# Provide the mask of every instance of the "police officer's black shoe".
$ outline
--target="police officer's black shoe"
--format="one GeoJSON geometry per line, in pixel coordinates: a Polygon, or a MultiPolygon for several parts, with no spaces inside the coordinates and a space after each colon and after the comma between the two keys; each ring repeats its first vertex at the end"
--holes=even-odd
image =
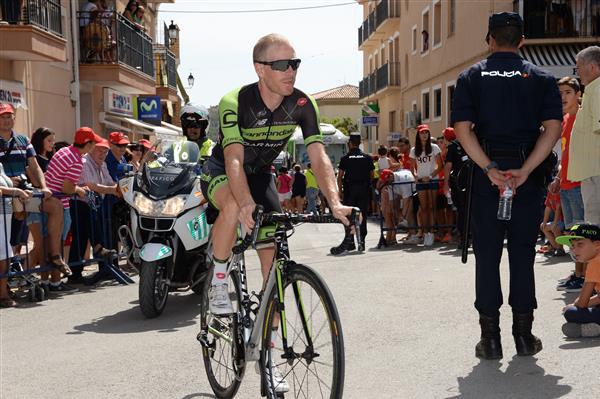
{"type": "Polygon", "coordinates": [[[340,255],[346,253],[346,252],[355,250],[356,248],[354,241],[344,240],[340,245],[336,247],[332,247],[329,252],[333,255],[340,255]]]}
{"type": "Polygon", "coordinates": [[[499,320],[499,316],[494,317],[490,317],[480,313],[479,321],[481,329],[481,339],[476,346],[476,357],[487,360],[500,359],[503,357],[500,334],[499,320]]]}
{"type": "Polygon", "coordinates": [[[533,315],[533,311],[526,313],[517,313],[513,312],[513,325],[512,330],[518,357],[519,356],[531,356],[541,351],[543,347],[541,340],[531,333],[532,325],[534,319],[533,315]]]}
{"type": "Polygon", "coordinates": [[[358,246],[358,252],[364,252],[365,250],[365,245],[364,241],[361,241],[358,246]]]}

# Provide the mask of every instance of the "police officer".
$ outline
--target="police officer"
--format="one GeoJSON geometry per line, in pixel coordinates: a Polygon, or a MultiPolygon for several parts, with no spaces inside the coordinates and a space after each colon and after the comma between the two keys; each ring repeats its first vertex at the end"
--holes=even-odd
{"type": "MultiPolygon", "coordinates": [[[[365,239],[367,232],[367,214],[371,192],[371,182],[373,178],[374,165],[371,157],[360,150],[361,137],[359,133],[354,133],[350,135],[349,144],[349,152],[341,158],[339,166],[338,179],[338,187],[341,188],[342,202],[344,205],[356,207],[360,209],[362,216],[362,220],[360,228],[360,238],[359,251],[364,251],[365,247],[365,239]]],[[[339,246],[330,249],[331,254],[338,255],[356,249],[354,241],[353,234],[349,228],[345,228],[345,238],[339,246]]]]}
{"type": "Polygon", "coordinates": [[[206,107],[202,106],[198,106],[191,103],[188,103],[181,109],[180,118],[182,129],[184,134],[188,140],[196,143],[200,150],[200,156],[203,158],[207,158],[211,155],[214,142],[206,135],[210,125],[209,113],[206,107]]]}
{"type": "MultiPolygon", "coordinates": [[[[467,164],[468,156],[459,142],[456,138],[455,132],[452,127],[446,127],[443,132],[443,136],[448,143],[446,156],[444,166],[444,194],[450,193],[452,201],[457,210],[458,217],[457,226],[461,239],[465,220],[465,211],[466,199],[465,195],[467,175],[467,168],[464,166],[467,164]]],[[[461,242],[458,248],[462,248],[463,243],[461,242]]]]}
{"type": "Polygon", "coordinates": [[[542,350],[542,342],[532,334],[533,310],[537,307],[533,268],[536,242],[539,231],[544,184],[542,169],[546,159],[561,134],[562,104],[555,78],[518,56],[518,48],[523,45],[523,21],[517,13],[500,13],[490,16],[486,40],[492,53],[488,58],[472,66],[461,74],[457,80],[452,117],[457,138],[475,164],[472,190],[472,224],[473,244],[476,261],[476,297],[475,306],[479,313],[481,339],[476,347],[476,356],[485,359],[498,359],[502,357],[499,322],[499,310],[503,302],[499,269],[505,235],[507,236],[510,271],[510,293],[508,302],[513,312],[513,324],[512,331],[518,356],[530,356],[542,350]],[[512,217],[508,222],[497,219],[499,188],[507,185],[517,190],[512,205],[512,217]]]}

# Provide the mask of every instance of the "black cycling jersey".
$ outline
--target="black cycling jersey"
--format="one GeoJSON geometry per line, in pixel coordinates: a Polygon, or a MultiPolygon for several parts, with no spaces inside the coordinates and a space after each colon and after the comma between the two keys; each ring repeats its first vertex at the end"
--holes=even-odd
{"type": "Polygon", "coordinates": [[[254,83],[234,90],[224,96],[219,105],[220,131],[218,143],[213,150],[211,158],[209,162],[224,167],[224,148],[233,143],[244,144],[244,170],[247,175],[270,171],[271,164],[285,147],[289,139],[293,134],[297,126],[301,127],[306,146],[316,142],[322,142],[322,135],[319,124],[320,118],[315,100],[296,88],[291,95],[285,97],[279,107],[272,112],[268,108],[264,103],[259,92],[258,83],[254,83]]]}

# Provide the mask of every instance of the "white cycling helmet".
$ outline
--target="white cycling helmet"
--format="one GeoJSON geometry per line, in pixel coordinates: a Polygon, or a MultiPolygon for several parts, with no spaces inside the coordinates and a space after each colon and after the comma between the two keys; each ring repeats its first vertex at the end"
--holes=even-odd
{"type": "Polygon", "coordinates": [[[182,107],[180,114],[181,125],[184,133],[187,136],[186,132],[187,128],[201,128],[204,135],[210,126],[209,113],[207,108],[203,106],[196,105],[192,103],[188,103],[182,107]]]}

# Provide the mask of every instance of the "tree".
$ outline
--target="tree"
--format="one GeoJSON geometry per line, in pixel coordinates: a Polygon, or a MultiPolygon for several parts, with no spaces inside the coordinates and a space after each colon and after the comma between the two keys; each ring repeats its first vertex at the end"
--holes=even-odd
{"type": "Polygon", "coordinates": [[[321,118],[321,122],[324,123],[332,124],[335,128],[339,130],[348,136],[352,132],[358,131],[358,125],[354,122],[352,118],[348,117],[342,118],[336,118],[329,120],[326,118],[321,118]]]}

